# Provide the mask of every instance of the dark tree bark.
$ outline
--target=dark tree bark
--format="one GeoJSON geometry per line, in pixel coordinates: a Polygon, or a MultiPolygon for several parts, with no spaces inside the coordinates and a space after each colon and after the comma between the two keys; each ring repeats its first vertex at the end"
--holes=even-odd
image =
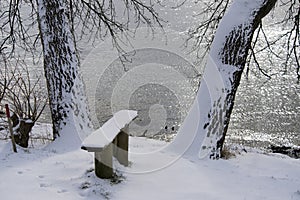
{"type": "MultiPolygon", "coordinates": [[[[220,22],[213,41],[206,66],[194,106],[190,113],[198,113],[198,123],[196,129],[197,134],[195,135],[191,145],[186,154],[197,154],[201,158],[208,157],[212,159],[218,159],[221,155],[222,150],[232,111],[235,97],[246,61],[254,32],[260,23],[262,18],[269,13],[271,9],[275,6],[276,0],[260,0],[256,1],[250,0],[235,0],[220,22]],[[201,147],[199,152],[199,143],[201,147]]],[[[183,127],[186,126],[184,122],[183,127]]],[[[188,125],[190,122],[186,122],[188,125]]]]}
{"type": "Polygon", "coordinates": [[[54,139],[63,134],[75,134],[89,131],[90,121],[88,114],[88,110],[84,93],[84,88],[80,73],[79,72],[79,61],[76,52],[74,37],[72,33],[68,18],[67,8],[63,0],[37,0],[38,10],[38,18],[44,57],[44,68],[49,95],[49,100],[51,113],[53,124],[53,131],[54,139]]]}
{"type": "Polygon", "coordinates": [[[245,66],[249,50],[251,46],[251,42],[255,31],[263,18],[267,15],[276,4],[277,0],[264,0],[259,8],[251,11],[251,15],[248,22],[241,24],[237,24],[234,29],[230,31],[228,35],[225,36],[226,40],[222,49],[219,49],[219,52],[215,52],[218,54],[222,64],[219,69],[220,70],[227,65],[234,66],[236,67],[236,72],[233,73],[232,79],[230,79],[231,87],[232,88],[228,88],[227,93],[225,99],[225,113],[223,123],[219,125],[224,127],[220,129],[220,136],[217,142],[215,147],[216,151],[212,151],[211,157],[216,158],[220,157],[228,128],[231,114],[233,109],[235,96],[239,85],[243,70],[245,66]]]}
{"type": "Polygon", "coordinates": [[[29,121],[25,120],[20,120],[20,123],[17,125],[19,126],[17,130],[16,129],[16,134],[14,134],[14,137],[16,144],[20,145],[22,147],[27,148],[30,136],[29,135],[31,131],[33,126],[34,126],[34,121],[33,123],[30,119],[29,121]]]}
{"type": "MultiPolygon", "coordinates": [[[[219,158],[221,154],[230,119],[230,116],[233,108],[236,92],[240,83],[241,76],[246,63],[247,58],[254,32],[256,30],[262,19],[264,17],[268,14],[275,5],[277,0],[262,0],[259,7],[256,7],[252,10],[247,11],[246,3],[245,7],[245,12],[249,12],[250,15],[247,21],[241,23],[237,23],[234,27],[225,37],[225,43],[223,43],[223,47],[220,49],[213,49],[211,50],[215,56],[216,61],[218,70],[222,73],[222,71],[228,71],[225,68],[229,66],[234,67],[232,77],[228,77],[228,80],[223,80],[230,84],[224,88],[224,97],[223,95],[225,101],[221,109],[218,108],[221,103],[215,102],[216,106],[212,110],[210,113],[211,117],[209,124],[206,128],[208,131],[208,135],[216,134],[217,136],[214,146],[211,149],[210,158],[219,158]],[[218,61],[222,61],[219,64],[218,61]],[[215,121],[215,123],[211,122],[215,121]]],[[[225,16],[221,23],[221,27],[225,25],[227,20],[225,16]]],[[[226,75],[222,77],[226,78],[226,75]]],[[[247,1],[243,2],[247,3],[247,1]]]]}
{"type": "MultiPolygon", "coordinates": [[[[230,117],[233,108],[236,92],[240,83],[241,78],[246,62],[249,50],[251,47],[251,43],[253,36],[254,32],[258,26],[261,22],[262,18],[266,16],[276,4],[277,0],[265,0],[259,9],[253,11],[253,19],[248,22],[248,27],[243,24],[238,25],[235,30],[232,30],[226,38],[226,42],[221,50],[219,54],[223,64],[235,66],[237,70],[233,75],[231,90],[227,93],[225,102],[226,108],[226,112],[224,121],[224,125],[222,137],[218,140],[216,147],[221,153],[227,131],[229,125],[230,117]]],[[[218,154],[214,156],[219,156],[218,154]]]]}

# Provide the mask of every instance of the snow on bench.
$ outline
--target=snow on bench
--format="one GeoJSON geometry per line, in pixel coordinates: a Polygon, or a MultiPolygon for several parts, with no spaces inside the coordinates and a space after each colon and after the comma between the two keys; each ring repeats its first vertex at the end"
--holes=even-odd
{"type": "Polygon", "coordinates": [[[89,152],[95,152],[95,171],[96,175],[100,178],[112,178],[113,174],[112,159],[113,155],[122,165],[128,166],[128,143],[129,137],[127,133],[127,129],[130,122],[134,120],[137,116],[137,111],[129,110],[121,110],[114,114],[112,118],[107,121],[104,125],[95,131],[84,140],[82,144],[81,149],[86,150],[89,152]]]}

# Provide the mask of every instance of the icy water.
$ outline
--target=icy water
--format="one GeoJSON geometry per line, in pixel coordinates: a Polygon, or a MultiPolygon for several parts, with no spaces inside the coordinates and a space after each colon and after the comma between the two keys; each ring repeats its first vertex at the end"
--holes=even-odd
{"type": "MultiPolygon", "coordinates": [[[[94,114],[94,122],[98,126],[104,123],[115,112],[121,109],[133,109],[139,111],[139,117],[130,127],[131,134],[170,139],[176,135],[177,131],[193,103],[201,76],[201,68],[195,67],[185,54],[179,54],[175,46],[169,46],[164,50],[160,40],[156,38],[142,45],[137,36],[136,50],[127,55],[130,62],[120,62],[117,55],[112,55],[112,51],[103,42],[100,49],[89,51],[84,59],[83,68],[90,105],[94,114]]],[[[300,145],[300,100],[300,85],[296,83],[295,75],[292,70],[287,76],[280,73],[269,80],[252,67],[248,80],[243,76],[237,95],[228,133],[227,142],[241,144],[253,147],[267,147],[271,144],[280,145],[300,145]]],[[[172,43],[182,44],[173,38],[172,43]]]]}
{"type": "MultiPolygon", "coordinates": [[[[108,77],[113,73],[115,78],[111,78],[98,82],[95,97],[95,103],[97,119],[101,124],[109,118],[113,112],[122,109],[133,109],[139,111],[139,117],[131,127],[131,134],[169,139],[175,136],[180,125],[183,121],[193,101],[198,85],[199,78],[196,73],[192,71],[183,79],[174,78],[172,74],[174,70],[170,70],[171,66],[162,66],[159,61],[162,57],[157,57],[157,63],[146,64],[138,69],[133,69],[132,66],[127,66],[130,70],[126,72],[123,71],[123,65],[114,63],[114,66],[104,73],[108,73],[103,77],[108,77]],[[123,80],[116,78],[118,72],[123,80]],[[119,79],[118,86],[115,82],[119,79]],[[132,69],[134,73],[130,74],[132,69]]],[[[265,82],[265,77],[259,78],[253,77],[247,80],[244,77],[239,88],[228,132],[227,142],[231,142],[245,145],[253,147],[267,147],[271,144],[292,146],[295,145],[300,146],[300,117],[299,113],[300,109],[300,85],[295,83],[295,79],[282,77],[278,77],[265,82]]],[[[180,66],[183,70],[189,68],[188,64],[183,62],[180,66]]],[[[149,57],[156,56],[156,52],[147,51],[149,57]]]]}
{"type": "MultiPolygon", "coordinates": [[[[90,107],[94,114],[94,122],[96,127],[104,123],[115,112],[121,109],[133,109],[139,111],[139,117],[130,127],[131,134],[136,135],[141,135],[169,140],[173,138],[188,112],[193,102],[198,86],[200,72],[196,71],[194,67],[182,57],[161,50],[153,49],[142,49],[130,57],[133,62],[122,64],[116,58],[102,69],[99,65],[95,68],[82,68],[85,70],[84,75],[95,74],[95,76],[88,76],[85,80],[93,80],[86,84],[88,96],[90,100],[90,107]],[[150,57],[152,61],[147,61],[150,57]],[[101,71],[100,75],[96,73],[101,71]]],[[[228,132],[227,142],[240,144],[255,147],[267,147],[271,144],[293,146],[293,145],[300,146],[300,85],[296,83],[296,79],[292,75],[274,77],[270,80],[266,80],[263,76],[259,78],[252,76],[248,80],[243,76],[236,98],[234,109],[232,115],[228,132]]],[[[47,121],[48,115],[46,114],[43,119],[47,121]]]]}
{"type": "MultiPolygon", "coordinates": [[[[91,103],[91,107],[95,109],[96,120],[101,125],[111,117],[112,113],[122,109],[130,109],[138,111],[138,117],[130,127],[131,134],[150,136],[166,134],[175,134],[188,112],[193,102],[198,85],[200,74],[197,69],[181,56],[165,50],[154,48],[142,48],[128,54],[127,59],[131,61],[120,62],[120,60],[116,59],[104,69],[103,73],[98,77],[96,90],[88,92],[90,99],[94,98],[95,104],[91,103]]],[[[100,68],[89,68],[84,68],[94,73],[100,68]]],[[[91,84],[86,85],[95,85],[91,84]]]]}
{"type": "MultiPolygon", "coordinates": [[[[96,65],[96,68],[85,67],[85,62],[83,65],[84,75],[89,75],[84,79],[92,81],[86,83],[87,91],[90,102],[94,123],[97,127],[105,122],[115,112],[121,109],[133,109],[139,111],[139,117],[130,127],[130,133],[134,135],[141,135],[169,140],[176,136],[177,131],[188,112],[194,100],[200,79],[199,72],[188,62],[183,58],[161,50],[153,49],[143,49],[131,56],[132,62],[124,65],[115,58],[104,67],[96,65]],[[152,58],[151,62],[146,60],[152,58]],[[149,58],[144,59],[145,55],[149,58]],[[96,76],[89,76],[93,74],[96,76]]],[[[264,76],[260,77],[250,76],[249,80],[243,77],[237,93],[236,99],[226,139],[228,143],[235,143],[253,147],[267,147],[271,144],[293,146],[293,145],[300,146],[300,85],[296,83],[296,80],[293,73],[288,76],[277,76],[268,81],[264,76]]],[[[49,110],[46,108],[46,113],[42,117],[42,121],[49,122],[49,110]]],[[[98,62],[95,58],[94,62],[98,62]]]]}
{"type": "Polygon", "coordinates": [[[236,142],[252,146],[265,146],[271,143],[290,146],[295,145],[300,146],[300,85],[296,83],[295,78],[287,77],[281,75],[266,82],[263,77],[259,79],[254,77],[249,80],[243,79],[237,94],[235,106],[233,111],[229,130],[228,129],[229,141],[236,142]]]}

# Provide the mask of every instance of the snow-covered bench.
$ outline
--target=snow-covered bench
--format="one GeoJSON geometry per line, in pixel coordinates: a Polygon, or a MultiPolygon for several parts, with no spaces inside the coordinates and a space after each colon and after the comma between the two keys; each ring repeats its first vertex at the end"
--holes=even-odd
{"type": "Polygon", "coordinates": [[[86,150],[89,152],[95,152],[95,171],[96,175],[100,178],[110,178],[113,176],[113,172],[112,157],[114,156],[119,162],[121,164],[128,167],[128,143],[129,137],[127,133],[128,126],[137,116],[137,111],[129,110],[121,110],[116,113],[101,127],[92,133],[84,140],[82,144],[81,149],[86,150]]]}

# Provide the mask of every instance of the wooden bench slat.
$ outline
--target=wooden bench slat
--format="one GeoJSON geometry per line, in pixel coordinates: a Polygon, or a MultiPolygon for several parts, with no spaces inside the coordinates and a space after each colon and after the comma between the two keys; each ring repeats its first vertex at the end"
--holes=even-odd
{"type": "Polygon", "coordinates": [[[81,148],[90,152],[94,152],[101,151],[108,145],[109,145],[121,130],[122,129],[126,127],[133,119],[137,117],[137,111],[129,110],[121,110],[114,114],[112,118],[107,121],[103,126],[95,131],[84,140],[81,148]]]}
{"type": "Polygon", "coordinates": [[[98,178],[113,178],[113,170],[112,157],[115,156],[118,161],[125,166],[128,166],[128,142],[129,138],[128,133],[128,125],[131,121],[137,117],[137,111],[127,110],[121,110],[113,115],[113,117],[106,122],[102,127],[95,131],[84,140],[81,148],[90,152],[95,152],[95,172],[98,178]]]}

